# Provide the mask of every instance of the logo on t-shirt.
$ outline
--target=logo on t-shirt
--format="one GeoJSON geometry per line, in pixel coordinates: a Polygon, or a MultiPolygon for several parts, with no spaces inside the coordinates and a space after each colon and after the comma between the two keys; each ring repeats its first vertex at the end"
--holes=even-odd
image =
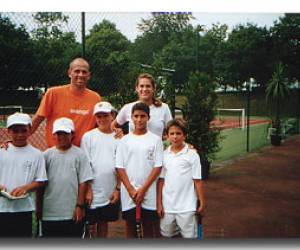
{"type": "Polygon", "coordinates": [[[87,115],[88,115],[89,111],[88,109],[86,110],[74,109],[70,109],[70,113],[72,114],[87,115]]]}
{"type": "Polygon", "coordinates": [[[147,158],[149,160],[154,160],[154,149],[155,151],[154,147],[155,146],[151,147],[148,149],[148,153],[147,158]]]}

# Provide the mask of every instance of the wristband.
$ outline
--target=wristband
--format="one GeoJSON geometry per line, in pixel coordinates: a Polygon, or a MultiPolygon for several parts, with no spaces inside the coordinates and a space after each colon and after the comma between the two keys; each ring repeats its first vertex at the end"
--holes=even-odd
{"type": "Polygon", "coordinates": [[[85,207],[85,205],[83,204],[78,204],[77,202],[76,207],[82,208],[80,209],[84,209],[85,207]]]}

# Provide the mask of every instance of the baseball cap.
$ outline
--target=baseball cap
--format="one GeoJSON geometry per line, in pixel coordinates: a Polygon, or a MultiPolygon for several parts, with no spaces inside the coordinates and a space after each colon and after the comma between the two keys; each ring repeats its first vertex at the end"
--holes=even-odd
{"type": "Polygon", "coordinates": [[[59,131],[64,131],[62,132],[70,133],[75,131],[74,124],[72,120],[68,118],[63,117],[54,121],[53,126],[52,134],[53,132],[53,134],[59,131]]]}
{"type": "Polygon", "coordinates": [[[93,114],[95,115],[95,114],[100,112],[105,113],[112,113],[110,112],[115,111],[115,108],[108,102],[107,102],[104,101],[100,102],[96,104],[95,103],[94,110],[93,114]]]}
{"type": "Polygon", "coordinates": [[[16,112],[17,113],[11,114],[13,115],[8,116],[7,120],[7,124],[6,127],[8,128],[12,126],[13,125],[32,125],[32,122],[30,116],[28,114],[16,112]]]}

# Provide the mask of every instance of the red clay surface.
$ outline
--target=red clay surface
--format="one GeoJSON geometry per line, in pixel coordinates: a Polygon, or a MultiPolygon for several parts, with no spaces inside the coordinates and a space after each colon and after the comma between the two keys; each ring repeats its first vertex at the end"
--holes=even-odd
{"type": "MultiPolygon", "coordinates": [[[[285,141],[282,146],[276,147],[269,146],[257,152],[248,154],[241,158],[225,165],[212,170],[210,177],[205,181],[206,201],[206,214],[203,220],[203,235],[204,239],[226,238],[288,238],[295,237],[299,238],[300,234],[300,156],[299,152],[300,144],[300,134],[285,141]]],[[[124,222],[121,220],[111,224],[109,235],[110,238],[125,238],[124,226],[124,222]]]]}
{"type": "MultiPolygon", "coordinates": [[[[220,128],[221,130],[223,129],[236,128],[241,127],[241,125],[237,119],[229,119],[223,120],[217,119],[211,122],[211,127],[220,128]]],[[[249,121],[250,125],[263,124],[267,124],[272,122],[270,120],[262,119],[250,119],[249,121]]]]}

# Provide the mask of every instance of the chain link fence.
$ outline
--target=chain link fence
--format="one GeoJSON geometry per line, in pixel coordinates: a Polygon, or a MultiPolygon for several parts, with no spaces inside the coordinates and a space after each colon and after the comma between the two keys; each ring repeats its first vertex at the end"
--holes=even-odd
{"type": "MultiPolygon", "coordinates": [[[[8,139],[5,124],[7,116],[17,111],[25,112],[33,116],[37,109],[44,93],[49,87],[68,83],[67,70],[72,59],[79,56],[84,56],[89,61],[91,66],[92,78],[89,83],[89,87],[97,92],[106,99],[110,100],[118,108],[135,98],[134,91],[134,80],[140,71],[151,71],[130,59],[128,53],[132,48],[132,42],[140,32],[136,24],[141,21],[141,17],[147,18],[152,15],[148,13],[81,13],[77,12],[49,13],[31,13],[0,13],[0,22],[1,26],[0,33],[1,50],[0,57],[0,143],[8,139]]],[[[233,141],[230,132],[222,143],[223,150],[216,157],[223,160],[245,150],[246,139],[245,130],[240,130],[241,141],[237,138],[236,151],[233,146],[227,145],[228,141],[233,141]],[[226,153],[229,148],[232,152],[226,153]]],[[[254,127],[250,133],[250,150],[269,144],[268,131],[268,125],[264,125],[261,131],[256,131],[254,127]]],[[[44,138],[45,123],[44,122],[30,139],[30,143],[42,150],[46,149],[46,144],[44,138]]],[[[242,105],[221,103],[220,108],[246,108],[244,97],[242,105]]],[[[293,118],[294,124],[296,116],[297,127],[296,131],[299,132],[299,112],[293,118]]],[[[159,86],[167,83],[157,76],[159,86]]],[[[254,105],[255,99],[250,104],[259,109],[263,104],[254,105]]],[[[294,105],[299,102],[299,93],[294,99],[294,105]]],[[[174,95],[172,96],[173,104],[175,101],[174,95]]],[[[171,109],[175,110],[175,103],[171,109]]],[[[285,129],[289,129],[288,123],[285,129]]]]}

